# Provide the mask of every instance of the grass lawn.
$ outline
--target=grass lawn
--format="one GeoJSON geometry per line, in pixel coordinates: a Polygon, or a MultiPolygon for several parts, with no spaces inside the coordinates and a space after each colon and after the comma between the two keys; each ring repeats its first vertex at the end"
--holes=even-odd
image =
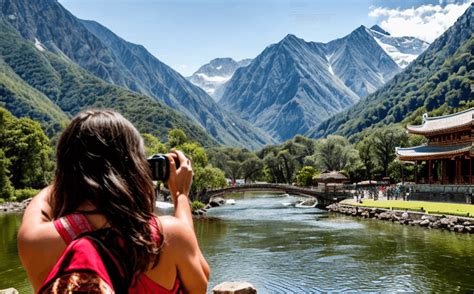
{"type": "Polygon", "coordinates": [[[347,204],[359,206],[372,207],[402,210],[421,211],[432,214],[441,214],[461,216],[467,216],[474,217],[474,205],[464,204],[446,203],[436,202],[414,201],[390,200],[381,200],[377,201],[366,199],[368,200],[363,200],[363,203],[358,203],[352,199],[348,199],[341,202],[341,204],[347,204]]]}

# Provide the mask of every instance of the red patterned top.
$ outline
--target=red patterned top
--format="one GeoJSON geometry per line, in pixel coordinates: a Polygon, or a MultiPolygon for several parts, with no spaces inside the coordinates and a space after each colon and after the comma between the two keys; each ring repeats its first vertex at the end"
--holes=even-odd
{"type": "MultiPolygon", "coordinates": [[[[54,221],[54,226],[66,244],[68,245],[79,235],[83,233],[93,231],[93,229],[84,214],[74,213],[76,214],[71,214],[54,221]]],[[[177,278],[173,287],[171,290],[166,289],[152,280],[144,274],[140,274],[132,287],[128,289],[128,293],[134,294],[145,293],[161,293],[165,294],[172,293],[182,293],[181,286],[179,279],[177,278]]],[[[152,238],[158,242],[160,238],[158,233],[159,229],[156,219],[153,217],[152,232],[152,238]]],[[[71,279],[76,279],[79,277],[73,277],[71,279]]],[[[101,285],[101,287],[105,287],[108,285],[101,285]]],[[[91,277],[83,277],[86,278],[91,279],[91,277]]]]}

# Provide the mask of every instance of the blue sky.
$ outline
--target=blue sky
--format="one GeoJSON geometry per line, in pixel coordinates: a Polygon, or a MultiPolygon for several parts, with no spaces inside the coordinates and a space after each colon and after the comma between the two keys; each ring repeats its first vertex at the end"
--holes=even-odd
{"type": "Polygon", "coordinates": [[[231,57],[237,60],[255,57],[267,46],[280,40],[289,33],[293,34],[308,41],[326,42],[344,36],[361,25],[371,26],[376,23],[395,35],[413,35],[431,41],[454,22],[457,17],[467,8],[467,1],[428,1],[414,0],[406,1],[382,0],[209,0],[58,0],[61,4],[79,18],[98,21],[127,41],[144,45],[152,54],[185,76],[189,76],[202,65],[217,57],[231,57]]]}

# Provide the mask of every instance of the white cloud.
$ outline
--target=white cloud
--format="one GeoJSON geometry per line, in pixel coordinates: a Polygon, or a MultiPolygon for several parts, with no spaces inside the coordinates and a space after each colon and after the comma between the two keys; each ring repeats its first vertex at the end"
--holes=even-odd
{"type": "Polygon", "coordinates": [[[405,9],[394,9],[379,7],[371,7],[371,11],[369,12],[369,16],[377,19],[383,29],[395,36],[414,36],[431,43],[452,25],[453,25],[457,18],[463,14],[472,2],[472,0],[456,4],[449,1],[439,1],[450,4],[444,5],[433,5],[429,4],[405,9]]]}

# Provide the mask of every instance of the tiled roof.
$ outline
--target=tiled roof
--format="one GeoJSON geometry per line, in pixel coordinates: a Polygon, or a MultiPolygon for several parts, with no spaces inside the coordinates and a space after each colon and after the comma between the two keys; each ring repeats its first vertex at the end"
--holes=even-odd
{"type": "Polygon", "coordinates": [[[444,156],[449,157],[450,155],[454,155],[465,152],[470,151],[472,147],[471,143],[455,146],[433,146],[423,145],[414,147],[404,148],[397,148],[396,151],[397,156],[407,159],[408,158],[422,158],[438,156],[444,156]]]}
{"type": "Polygon", "coordinates": [[[423,134],[433,132],[437,132],[450,129],[472,124],[474,113],[474,108],[470,108],[470,109],[460,112],[448,115],[436,117],[428,117],[427,114],[423,115],[423,125],[408,125],[407,128],[409,132],[414,133],[423,134]]]}
{"type": "Polygon", "coordinates": [[[347,177],[343,174],[339,172],[335,171],[330,171],[332,172],[325,172],[321,174],[314,179],[319,180],[325,180],[334,179],[343,180],[347,180],[347,177]]]}

